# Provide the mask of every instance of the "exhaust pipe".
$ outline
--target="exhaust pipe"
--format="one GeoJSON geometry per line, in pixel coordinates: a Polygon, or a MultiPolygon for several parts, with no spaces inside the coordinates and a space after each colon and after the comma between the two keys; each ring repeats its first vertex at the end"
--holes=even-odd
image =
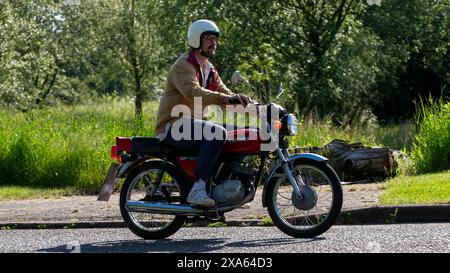
{"type": "Polygon", "coordinates": [[[215,213],[216,209],[207,209],[203,210],[198,208],[194,208],[187,204],[177,204],[157,203],[153,203],[141,201],[128,201],[126,207],[128,211],[133,212],[151,213],[160,214],[180,215],[185,216],[194,216],[203,215],[206,213],[215,213]]]}
{"type": "Polygon", "coordinates": [[[126,209],[131,212],[151,213],[160,214],[164,214],[186,216],[203,216],[206,214],[212,214],[214,215],[218,212],[225,212],[230,211],[248,202],[254,197],[250,195],[237,205],[211,208],[207,209],[208,208],[203,209],[192,206],[188,204],[177,204],[157,203],[153,203],[142,201],[128,201],[126,205],[126,209]]]}
{"type": "Polygon", "coordinates": [[[186,216],[203,216],[206,214],[211,214],[216,215],[217,212],[227,212],[239,207],[253,200],[255,193],[254,187],[250,195],[249,193],[239,204],[231,206],[216,207],[207,209],[208,208],[203,209],[192,206],[188,204],[179,204],[157,203],[153,203],[142,201],[128,201],[125,206],[128,211],[133,212],[164,214],[186,216]]]}

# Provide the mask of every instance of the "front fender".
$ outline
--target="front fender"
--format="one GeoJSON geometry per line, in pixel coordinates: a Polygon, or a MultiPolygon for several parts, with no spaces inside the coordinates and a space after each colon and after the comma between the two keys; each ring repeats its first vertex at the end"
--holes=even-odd
{"type": "MultiPolygon", "coordinates": [[[[263,190],[262,199],[262,203],[263,207],[267,207],[266,200],[266,192],[267,186],[272,179],[278,177],[279,177],[284,175],[284,171],[282,167],[282,162],[278,162],[273,168],[270,172],[265,181],[263,190]]],[[[309,153],[301,153],[299,154],[295,154],[288,157],[288,162],[293,162],[299,159],[308,159],[313,160],[319,162],[325,162],[329,160],[327,158],[317,154],[309,153]]]]}

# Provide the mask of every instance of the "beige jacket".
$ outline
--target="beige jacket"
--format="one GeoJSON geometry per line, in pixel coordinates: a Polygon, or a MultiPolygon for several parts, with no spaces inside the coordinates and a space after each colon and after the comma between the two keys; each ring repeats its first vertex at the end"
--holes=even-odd
{"type": "Polygon", "coordinates": [[[158,134],[164,134],[165,130],[166,124],[171,124],[181,117],[179,116],[172,117],[171,112],[175,105],[185,105],[190,109],[191,117],[199,118],[198,113],[194,114],[194,97],[201,97],[202,101],[202,105],[201,109],[196,109],[202,111],[206,106],[214,104],[217,105],[222,106],[222,98],[226,95],[234,95],[224,84],[216,71],[216,91],[203,88],[199,83],[198,72],[199,67],[195,68],[198,63],[192,65],[192,59],[188,62],[189,55],[193,53],[188,52],[179,57],[169,70],[166,84],[165,91],[161,98],[157,115],[156,132],[158,134]]]}

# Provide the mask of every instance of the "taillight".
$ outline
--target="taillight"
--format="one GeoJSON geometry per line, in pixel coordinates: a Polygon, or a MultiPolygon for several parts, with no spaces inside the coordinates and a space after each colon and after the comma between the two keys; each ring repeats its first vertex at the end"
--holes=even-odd
{"type": "Polygon", "coordinates": [[[132,145],[131,142],[131,138],[129,137],[116,137],[116,142],[117,150],[120,152],[124,151],[127,152],[131,152],[132,145]]]}
{"type": "Polygon", "coordinates": [[[117,146],[115,145],[114,144],[111,148],[111,157],[113,160],[117,160],[117,146]]]}

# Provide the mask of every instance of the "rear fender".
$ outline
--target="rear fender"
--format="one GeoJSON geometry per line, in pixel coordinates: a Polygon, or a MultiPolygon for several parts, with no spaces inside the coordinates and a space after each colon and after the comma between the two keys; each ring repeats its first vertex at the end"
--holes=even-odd
{"type": "MultiPolygon", "coordinates": [[[[267,207],[266,196],[266,192],[267,186],[272,180],[273,184],[277,179],[279,177],[284,176],[284,171],[282,167],[282,162],[278,162],[276,166],[271,170],[270,174],[266,178],[263,190],[262,199],[262,203],[263,207],[267,207]]],[[[296,160],[301,159],[308,159],[313,160],[319,162],[324,162],[328,161],[328,159],[320,155],[311,153],[302,153],[300,154],[295,154],[288,157],[288,161],[294,163],[296,160]]]]}
{"type": "Polygon", "coordinates": [[[146,162],[151,161],[159,161],[161,160],[145,157],[147,158],[142,158],[135,161],[128,161],[119,166],[119,169],[117,175],[118,178],[124,178],[135,169],[142,165],[146,162]]]}
{"type": "MultiPolygon", "coordinates": [[[[161,159],[146,157],[138,160],[134,161],[127,162],[119,166],[119,170],[117,176],[119,178],[124,178],[128,176],[130,174],[136,169],[140,167],[149,162],[159,162],[163,163],[164,161],[161,159]]],[[[167,164],[169,164],[176,168],[182,177],[184,181],[186,181],[189,185],[193,184],[193,182],[191,178],[176,164],[170,161],[167,161],[167,164]]]]}

